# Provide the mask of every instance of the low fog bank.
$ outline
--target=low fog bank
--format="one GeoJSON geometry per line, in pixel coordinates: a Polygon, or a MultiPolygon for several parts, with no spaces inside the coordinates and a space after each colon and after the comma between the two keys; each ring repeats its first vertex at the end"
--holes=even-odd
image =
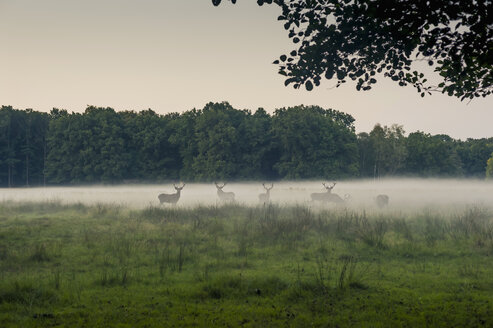
{"type": "MultiPolygon", "coordinates": [[[[473,180],[411,179],[384,179],[382,180],[365,180],[339,181],[332,190],[332,194],[337,194],[343,198],[345,194],[350,195],[350,199],[343,204],[312,202],[309,194],[326,192],[321,181],[275,182],[270,194],[271,202],[283,205],[305,205],[320,208],[339,208],[343,207],[360,208],[370,210],[379,210],[375,202],[375,197],[380,194],[389,195],[389,202],[388,209],[398,210],[421,209],[430,207],[448,209],[456,209],[468,206],[477,206],[493,208],[493,182],[473,180]]],[[[159,204],[158,195],[162,193],[175,193],[172,183],[164,185],[129,185],[107,186],[53,187],[0,189],[0,201],[14,201],[18,202],[29,201],[39,202],[54,201],[65,203],[80,203],[91,205],[103,203],[136,208],[142,208],[150,206],[174,206],[169,204],[159,204]]],[[[176,206],[181,207],[191,206],[220,204],[215,184],[187,183],[176,206]]],[[[258,195],[265,192],[261,182],[248,182],[236,183],[230,182],[222,189],[226,192],[234,192],[236,202],[245,205],[259,205],[258,195]]],[[[326,181],[326,185],[332,185],[331,181],[326,181]]]]}

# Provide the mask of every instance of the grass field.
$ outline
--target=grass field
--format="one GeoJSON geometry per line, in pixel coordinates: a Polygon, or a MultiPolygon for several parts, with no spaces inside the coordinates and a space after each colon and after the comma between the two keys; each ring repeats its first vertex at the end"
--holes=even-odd
{"type": "Polygon", "coordinates": [[[335,327],[354,326],[385,327],[493,327],[493,213],[478,207],[469,207],[460,212],[426,209],[413,213],[390,210],[368,212],[339,208],[315,209],[305,206],[278,206],[252,207],[236,205],[217,205],[182,208],[152,207],[137,209],[102,204],[91,206],[80,204],[69,205],[56,202],[33,203],[0,201],[0,327],[171,327],[194,326],[260,327],[297,326],[335,327]]]}

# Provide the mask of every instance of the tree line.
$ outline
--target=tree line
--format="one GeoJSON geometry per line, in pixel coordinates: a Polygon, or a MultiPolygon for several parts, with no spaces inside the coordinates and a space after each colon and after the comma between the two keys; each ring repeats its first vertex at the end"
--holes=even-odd
{"type": "Polygon", "coordinates": [[[493,154],[493,138],[457,140],[445,135],[432,135],[417,131],[405,136],[402,126],[383,127],[377,124],[370,133],[355,133],[353,116],[339,111],[313,106],[299,106],[276,109],[272,115],[260,108],[255,111],[234,109],[228,102],[206,104],[203,109],[193,109],[185,112],[160,115],[151,110],[117,112],[111,108],[89,106],[84,113],[71,113],[63,109],[54,109],[49,113],[38,112],[31,109],[19,110],[6,105],[0,108],[0,187],[77,184],[176,181],[315,179],[338,179],[362,177],[411,176],[485,177],[488,160],[493,154]]]}

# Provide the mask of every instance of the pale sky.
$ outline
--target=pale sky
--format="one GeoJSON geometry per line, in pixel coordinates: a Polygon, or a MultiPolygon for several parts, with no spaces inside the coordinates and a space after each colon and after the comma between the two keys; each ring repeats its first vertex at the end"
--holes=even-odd
{"type": "Polygon", "coordinates": [[[216,8],[208,0],[0,0],[0,105],[10,105],[19,109],[31,108],[47,112],[56,107],[82,113],[88,105],[111,107],[118,111],[152,109],[158,113],[179,112],[202,107],[208,102],[229,101],[235,108],[255,110],[261,106],[271,113],[277,108],[298,105],[317,105],[349,113],[354,117],[357,132],[369,132],[375,124],[390,125],[394,123],[402,125],[407,133],[418,130],[433,134],[446,133],[456,139],[493,137],[493,96],[474,100],[469,103],[437,93],[422,99],[413,87],[402,87],[381,77],[372,91],[358,92],[352,82],[336,89],[332,87],[335,81],[328,81],[310,92],[283,86],[284,78],[277,73],[277,66],[271,63],[280,55],[294,49],[281,23],[277,21],[279,10],[277,6],[258,6],[254,0],[239,0],[235,6],[227,2],[216,8]]]}

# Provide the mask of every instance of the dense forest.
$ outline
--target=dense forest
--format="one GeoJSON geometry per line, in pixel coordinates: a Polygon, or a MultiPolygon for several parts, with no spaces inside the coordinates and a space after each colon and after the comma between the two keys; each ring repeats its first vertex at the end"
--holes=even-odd
{"type": "Polygon", "coordinates": [[[151,182],[183,180],[187,181],[308,179],[374,178],[393,176],[444,177],[485,177],[487,164],[493,153],[493,138],[457,140],[445,135],[432,135],[418,131],[406,136],[402,126],[394,125],[390,127],[376,125],[371,132],[356,134],[353,116],[334,110],[311,105],[277,109],[272,115],[260,108],[255,111],[234,109],[228,102],[209,103],[202,109],[193,109],[180,114],[174,113],[159,115],[150,109],[142,112],[127,111],[117,112],[113,108],[88,107],[84,113],[70,113],[66,110],[54,109],[49,113],[16,109],[4,105],[0,110],[0,187],[97,183],[151,182]]]}

